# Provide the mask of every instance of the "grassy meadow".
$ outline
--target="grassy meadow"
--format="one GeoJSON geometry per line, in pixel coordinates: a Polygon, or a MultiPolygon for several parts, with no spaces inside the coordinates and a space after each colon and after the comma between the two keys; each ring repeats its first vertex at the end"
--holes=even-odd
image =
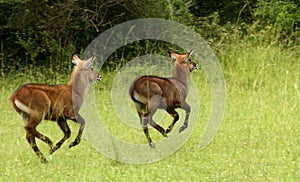
{"type": "MultiPolygon", "coordinates": [[[[177,151],[172,155],[160,161],[148,164],[135,165],[125,164],[106,158],[89,145],[85,139],[76,147],[68,149],[68,145],[76,136],[78,127],[74,122],[69,122],[72,133],[71,138],[57,151],[49,157],[47,145],[38,140],[38,145],[49,161],[49,164],[41,164],[26,140],[22,120],[10,106],[9,98],[15,89],[23,83],[36,80],[35,76],[30,76],[30,71],[22,73],[13,73],[1,78],[0,105],[0,181],[156,181],[296,181],[300,179],[300,62],[299,49],[292,50],[281,48],[277,46],[256,46],[245,42],[226,47],[217,53],[226,81],[226,88],[227,98],[225,114],[222,124],[213,141],[203,150],[199,150],[199,141],[205,127],[210,111],[210,89],[205,74],[201,69],[197,72],[192,74],[192,78],[197,88],[200,101],[200,110],[198,123],[193,133],[187,142],[177,151]]],[[[97,83],[95,91],[97,98],[98,112],[104,120],[105,125],[112,134],[132,142],[141,143],[146,143],[146,139],[141,129],[129,129],[120,125],[111,105],[111,85],[115,75],[111,72],[102,72],[103,80],[97,83]]],[[[63,135],[56,123],[45,121],[39,125],[38,130],[51,138],[53,142],[57,142],[63,135]]],[[[156,131],[150,130],[155,142],[163,138],[156,131]]],[[[180,120],[172,132],[177,132],[183,121],[184,115],[180,112],[180,120]]],[[[171,118],[167,118],[164,127],[171,123],[171,118]]],[[[41,80],[48,76],[41,72],[41,80]]],[[[67,82],[67,78],[61,78],[57,79],[67,82]]]]}

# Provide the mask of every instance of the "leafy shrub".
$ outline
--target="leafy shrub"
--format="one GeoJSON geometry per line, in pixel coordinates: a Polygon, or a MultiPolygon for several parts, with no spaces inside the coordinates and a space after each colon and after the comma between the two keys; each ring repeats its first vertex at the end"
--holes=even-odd
{"type": "Polygon", "coordinates": [[[285,0],[280,1],[276,0],[265,1],[263,0],[258,0],[256,7],[254,10],[253,15],[255,19],[256,23],[255,25],[256,31],[260,31],[264,36],[271,37],[276,41],[293,41],[291,43],[296,43],[296,39],[300,34],[300,8],[296,4],[291,1],[285,0]]]}

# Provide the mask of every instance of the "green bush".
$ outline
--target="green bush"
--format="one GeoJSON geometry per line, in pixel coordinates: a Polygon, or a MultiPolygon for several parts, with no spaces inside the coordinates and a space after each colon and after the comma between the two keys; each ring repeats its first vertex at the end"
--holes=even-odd
{"type": "Polygon", "coordinates": [[[296,44],[297,38],[300,34],[300,10],[298,6],[291,1],[286,0],[280,1],[274,0],[266,1],[262,0],[258,0],[256,7],[254,10],[253,15],[256,21],[255,26],[256,30],[263,34],[264,37],[275,39],[275,41],[284,41],[290,44],[296,44]]]}
{"type": "MultiPolygon", "coordinates": [[[[161,18],[173,20],[193,28],[218,51],[222,51],[223,47],[238,41],[249,41],[259,44],[280,44],[291,47],[299,45],[300,23],[300,9],[296,1],[290,1],[286,0],[280,1],[273,0],[267,1],[262,0],[224,1],[213,3],[207,0],[200,1],[178,0],[169,0],[165,1],[151,0],[144,1],[136,0],[117,0],[107,1],[103,0],[69,1],[53,1],[43,0],[21,1],[7,0],[0,3],[1,43],[1,65],[0,72],[2,77],[12,70],[18,70],[42,67],[50,68],[54,72],[65,73],[62,68],[70,67],[70,58],[73,53],[80,54],[93,39],[106,30],[120,23],[139,18],[161,18]]],[[[147,42],[137,42],[124,47],[119,50],[110,58],[109,62],[115,64],[123,64],[138,52],[139,55],[146,53],[156,53],[169,47],[169,45],[149,41],[147,42]]],[[[106,64],[109,69],[113,64],[106,64]]],[[[115,68],[119,66],[114,64],[115,68]]]]}

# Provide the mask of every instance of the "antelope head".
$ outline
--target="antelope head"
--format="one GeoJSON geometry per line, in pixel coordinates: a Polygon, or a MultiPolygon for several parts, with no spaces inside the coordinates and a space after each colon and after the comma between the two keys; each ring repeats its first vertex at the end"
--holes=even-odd
{"type": "Polygon", "coordinates": [[[189,52],[185,54],[177,54],[170,50],[168,52],[170,57],[175,60],[175,63],[182,65],[187,71],[191,72],[195,69],[198,69],[198,64],[191,60],[193,59],[190,58],[191,54],[192,56],[193,50],[192,50],[189,52]]]}

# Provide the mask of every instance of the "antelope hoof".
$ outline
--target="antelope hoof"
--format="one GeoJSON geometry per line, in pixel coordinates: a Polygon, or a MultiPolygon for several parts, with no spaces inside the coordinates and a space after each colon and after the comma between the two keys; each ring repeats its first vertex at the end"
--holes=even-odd
{"type": "Polygon", "coordinates": [[[172,129],[173,128],[169,127],[166,129],[166,134],[168,134],[172,129]]]}
{"type": "Polygon", "coordinates": [[[55,147],[51,147],[49,151],[50,155],[52,155],[56,150],[56,148],[55,147]]]}
{"type": "Polygon", "coordinates": [[[69,148],[73,147],[79,144],[80,142],[80,138],[76,138],[73,142],[70,143],[69,148]]]}
{"type": "Polygon", "coordinates": [[[69,148],[76,146],[78,144],[75,140],[73,143],[72,141],[69,145],[69,148]]]}
{"type": "Polygon", "coordinates": [[[45,159],[47,158],[41,157],[40,162],[44,164],[47,164],[49,162],[45,159]]]}
{"type": "Polygon", "coordinates": [[[152,148],[156,148],[155,144],[152,142],[148,144],[150,145],[149,146],[152,148]]]}
{"type": "Polygon", "coordinates": [[[59,148],[56,146],[52,146],[54,147],[51,147],[49,151],[50,155],[51,155],[59,148]]]}
{"type": "Polygon", "coordinates": [[[186,124],[184,124],[180,127],[179,132],[180,133],[187,128],[188,125],[186,124]]]}

